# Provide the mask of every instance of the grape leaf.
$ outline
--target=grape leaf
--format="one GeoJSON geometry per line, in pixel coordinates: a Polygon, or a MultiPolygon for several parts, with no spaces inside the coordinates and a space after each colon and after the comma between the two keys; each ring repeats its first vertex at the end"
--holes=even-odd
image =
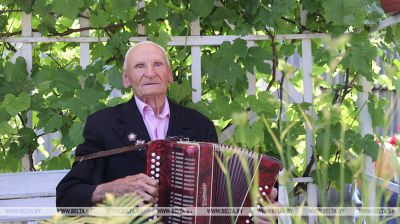
{"type": "Polygon", "coordinates": [[[63,1],[58,0],[53,2],[53,6],[56,13],[61,14],[65,16],[70,19],[76,19],[77,14],[80,12],[80,8],[83,7],[83,1],[67,0],[61,0],[63,1]]]}
{"type": "Polygon", "coordinates": [[[166,2],[163,0],[154,0],[156,1],[151,1],[149,5],[145,7],[145,9],[147,12],[151,22],[155,22],[157,19],[161,18],[165,18],[166,13],[168,12],[168,8],[166,2]]]}
{"type": "Polygon", "coordinates": [[[200,17],[204,17],[208,16],[213,8],[213,4],[214,0],[190,0],[190,7],[194,15],[196,15],[200,17]]]}
{"type": "Polygon", "coordinates": [[[21,93],[16,98],[15,96],[11,94],[7,94],[2,104],[2,108],[3,106],[11,116],[15,116],[16,115],[20,112],[26,110],[30,107],[31,101],[30,97],[27,93],[23,92],[21,93]]]}

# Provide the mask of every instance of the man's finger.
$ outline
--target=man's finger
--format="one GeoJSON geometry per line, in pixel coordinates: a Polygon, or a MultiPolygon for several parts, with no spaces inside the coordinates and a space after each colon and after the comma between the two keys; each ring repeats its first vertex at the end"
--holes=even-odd
{"type": "Polygon", "coordinates": [[[277,188],[273,188],[270,193],[269,195],[269,199],[273,202],[274,202],[278,194],[278,192],[277,188]]]}

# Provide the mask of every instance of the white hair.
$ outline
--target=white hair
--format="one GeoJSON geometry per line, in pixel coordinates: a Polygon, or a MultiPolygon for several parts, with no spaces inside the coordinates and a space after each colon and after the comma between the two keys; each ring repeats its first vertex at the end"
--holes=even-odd
{"type": "Polygon", "coordinates": [[[147,41],[142,41],[137,43],[133,46],[129,48],[125,55],[124,60],[123,68],[123,72],[126,72],[128,60],[128,55],[129,57],[130,52],[138,46],[142,45],[143,44],[151,44],[160,48],[164,54],[166,60],[169,67],[170,67],[170,63],[165,49],[157,43],[150,41],[145,40],[147,41]]]}

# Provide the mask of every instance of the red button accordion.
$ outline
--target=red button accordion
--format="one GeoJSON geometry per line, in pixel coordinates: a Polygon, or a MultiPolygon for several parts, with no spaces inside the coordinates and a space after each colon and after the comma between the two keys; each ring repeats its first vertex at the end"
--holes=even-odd
{"type": "MultiPolygon", "coordinates": [[[[241,208],[246,207],[257,207],[265,201],[275,183],[278,172],[282,168],[279,160],[235,147],[211,143],[183,142],[175,141],[159,140],[150,143],[147,148],[147,165],[146,169],[147,175],[159,181],[159,197],[156,206],[161,207],[194,207],[198,208],[233,207],[241,208]]],[[[218,216],[212,215],[206,216],[193,215],[195,216],[163,216],[164,223],[231,223],[233,216],[218,216]]],[[[250,213],[248,216],[239,216],[233,217],[235,223],[252,223],[252,217],[250,213]]]]}

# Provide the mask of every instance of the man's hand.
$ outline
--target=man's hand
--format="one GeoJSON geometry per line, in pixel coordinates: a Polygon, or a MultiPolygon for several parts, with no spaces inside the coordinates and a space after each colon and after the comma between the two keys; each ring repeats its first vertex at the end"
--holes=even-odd
{"type": "Polygon", "coordinates": [[[154,179],[142,173],[141,174],[133,175],[122,178],[109,182],[98,185],[93,193],[92,198],[92,205],[100,202],[104,200],[105,193],[110,193],[114,195],[118,196],[131,193],[135,193],[143,198],[145,202],[153,203],[157,203],[158,191],[158,182],[154,179]]]}
{"type": "MultiPolygon", "coordinates": [[[[257,214],[254,215],[254,222],[257,224],[263,224],[276,223],[276,218],[278,217],[271,216],[267,216],[264,214],[257,211],[257,214]]],[[[273,188],[268,196],[269,199],[271,203],[269,206],[272,207],[280,207],[281,205],[277,202],[275,202],[275,200],[278,194],[278,192],[276,188],[273,188]]]]}

